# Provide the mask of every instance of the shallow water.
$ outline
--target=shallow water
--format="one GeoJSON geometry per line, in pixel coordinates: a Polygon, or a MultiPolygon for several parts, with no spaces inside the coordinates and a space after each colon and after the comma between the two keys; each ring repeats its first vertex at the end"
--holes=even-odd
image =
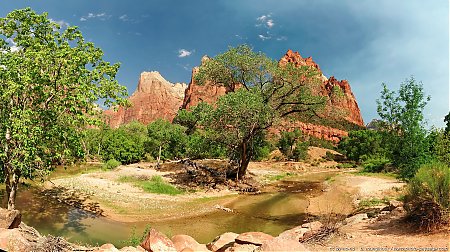
{"type": "MultiPolygon", "coordinates": [[[[118,247],[127,246],[125,240],[129,239],[134,229],[136,235],[140,237],[147,225],[155,228],[169,236],[180,234],[186,234],[191,236],[201,243],[208,243],[218,235],[229,231],[239,233],[250,231],[259,231],[274,235],[277,235],[287,229],[300,225],[305,221],[309,195],[321,193],[321,182],[313,181],[296,180],[290,181],[279,181],[276,192],[253,195],[234,195],[231,203],[225,206],[232,209],[236,212],[231,213],[220,210],[197,217],[172,220],[128,223],[113,221],[104,217],[98,217],[85,211],[72,207],[44,194],[36,188],[27,188],[19,191],[17,201],[17,209],[22,211],[23,221],[43,234],[50,234],[56,236],[62,236],[72,242],[94,245],[106,243],[112,243],[118,247]]],[[[4,190],[1,190],[0,195],[3,199],[4,190]]]]}

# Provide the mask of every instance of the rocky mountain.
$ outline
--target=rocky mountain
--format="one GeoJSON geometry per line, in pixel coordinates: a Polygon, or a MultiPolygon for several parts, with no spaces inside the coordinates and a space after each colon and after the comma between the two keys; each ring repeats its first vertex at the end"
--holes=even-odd
{"type": "Polygon", "coordinates": [[[164,79],[159,72],[154,71],[150,72],[145,72],[141,73],[137,89],[128,99],[132,106],[127,108],[120,107],[116,109],[110,109],[104,112],[106,122],[112,127],[117,127],[135,120],[145,124],[147,124],[160,118],[172,121],[177,112],[183,103],[184,95],[187,85],[183,83],[179,83],[173,84],[164,79]]]}
{"type": "MultiPolygon", "coordinates": [[[[189,85],[177,83],[173,84],[167,81],[157,72],[142,72],[137,89],[129,99],[132,105],[129,109],[120,107],[117,111],[111,110],[105,111],[107,122],[113,127],[136,120],[146,124],[160,118],[172,120],[180,107],[187,109],[203,101],[213,103],[220,97],[231,91],[224,87],[217,86],[211,82],[207,82],[202,85],[198,85],[195,75],[199,72],[200,67],[194,67],[189,85]]],[[[321,84],[314,92],[318,95],[327,96],[327,102],[326,108],[321,114],[321,119],[306,123],[300,120],[283,122],[278,130],[291,130],[298,127],[306,134],[331,141],[338,142],[342,137],[347,135],[348,129],[352,127],[364,127],[364,123],[355,97],[347,80],[338,80],[333,76],[327,78],[322,72],[319,66],[311,57],[303,58],[299,53],[288,50],[284,56],[280,59],[279,64],[284,65],[290,62],[297,66],[309,66],[317,69],[321,84]]],[[[203,65],[210,58],[203,56],[201,64],[203,65]]]]}

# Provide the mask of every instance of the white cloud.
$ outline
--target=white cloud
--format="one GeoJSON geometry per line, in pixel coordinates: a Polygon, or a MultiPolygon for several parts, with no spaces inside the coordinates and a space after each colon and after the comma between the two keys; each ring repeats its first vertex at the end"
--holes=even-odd
{"type": "Polygon", "coordinates": [[[125,14],[119,17],[119,19],[123,21],[128,21],[129,19],[127,15],[125,14]]]}
{"type": "Polygon", "coordinates": [[[287,39],[287,37],[285,36],[279,36],[281,37],[277,37],[276,40],[279,41],[286,41],[287,39]]]}
{"type": "Polygon", "coordinates": [[[269,36],[264,36],[266,35],[259,34],[258,37],[263,41],[271,39],[272,37],[268,35],[269,36]]]}
{"type": "Polygon", "coordinates": [[[187,57],[191,55],[194,51],[195,50],[189,51],[185,49],[181,49],[179,50],[178,51],[178,57],[181,58],[187,57]]]}
{"type": "Polygon", "coordinates": [[[267,28],[271,29],[275,24],[274,20],[271,17],[273,16],[270,14],[266,14],[268,15],[264,15],[257,17],[257,24],[254,26],[261,27],[263,25],[267,28]]]}
{"type": "Polygon", "coordinates": [[[20,50],[20,47],[16,45],[18,44],[14,42],[13,39],[9,38],[7,38],[6,41],[10,46],[10,51],[12,52],[16,52],[20,50]]]}
{"type": "Polygon", "coordinates": [[[66,28],[71,25],[67,22],[63,20],[55,20],[51,18],[50,17],[50,21],[53,22],[57,23],[61,28],[66,28]]]}
{"type": "Polygon", "coordinates": [[[87,21],[89,19],[98,19],[102,21],[104,21],[111,18],[111,15],[109,15],[104,12],[100,13],[88,13],[88,15],[80,17],[80,21],[87,21]]]}

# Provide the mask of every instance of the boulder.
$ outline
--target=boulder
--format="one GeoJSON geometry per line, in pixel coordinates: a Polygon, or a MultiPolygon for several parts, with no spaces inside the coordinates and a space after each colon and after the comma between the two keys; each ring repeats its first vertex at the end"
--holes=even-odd
{"type": "Polygon", "coordinates": [[[140,246],[146,250],[149,251],[153,252],[162,251],[171,251],[175,252],[177,251],[173,243],[170,239],[160,232],[155,229],[151,228],[149,232],[144,240],[141,244],[140,246]]]}
{"type": "Polygon", "coordinates": [[[306,223],[302,225],[302,228],[306,228],[308,229],[303,235],[300,239],[303,240],[313,236],[318,233],[319,233],[323,225],[322,223],[318,221],[313,221],[315,222],[306,223]]]}
{"type": "Polygon", "coordinates": [[[300,226],[293,228],[280,233],[278,237],[281,238],[289,240],[289,239],[298,241],[300,239],[304,237],[302,236],[310,230],[311,229],[300,226]]]}
{"type": "Polygon", "coordinates": [[[216,237],[213,241],[207,244],[207,248],[212,251],[214,252],[217,251],[223,251],[227,248],[233,246],[234,243],[236,238],[240,235],[232,232],[228,232],[226,233],[225,233],[216,237]]]}
{"type": "Polygon", "coordinates": [[[30,241],[28,241],[20,231],[19,229],[8,229],[0,228],[0,250],[5,251],[33,251],[33,246],[30,241]]]}
{"type": "Polygon", "coordinates": [[[175,235],[171,239],[177,251],[187,251],[190,249],[194,251],[209,251],[204,244],[199,244],[195,239],[190,236],[186,235],[175,235]]]}
{"type": "Polygon", "coordinates": [[[21,215],[19,211],[17,210],[9,210],[2,208],[0,208],[0,228],[11,229],[16,228],[20,225],[21,221],[21,215]]]}
{"type": "Polygon", "coordinates": [[[308,251],[298,240],[288,239],[286,239],[282,237],[277,237],[275,238],[267,241],[262,244],[256,251],[308,251]]]}
{"type": "Polygon", "coordinates": [[[261,245],[265,242],[274,239],[274,237],[270,235],[266,234],[262,232],[247,232],[241,234],[237,237],[236,237],[235,241],[240,244],[248,244],[261,245]]]}

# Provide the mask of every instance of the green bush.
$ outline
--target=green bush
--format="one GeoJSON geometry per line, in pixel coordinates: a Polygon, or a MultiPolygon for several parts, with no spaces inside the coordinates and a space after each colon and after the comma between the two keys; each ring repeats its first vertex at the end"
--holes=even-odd
{"type": "Polygon", "coordinates": [[[450,207],[449,193],[450,189],[450,169],[449,165],[438,161],[434,161],[428,164],[422,165],[415,175],[410,181],[408,185],[408,192],[405,198],[405,207],[411,220],[418,224],[422,228],[429,230],[439,227],[443,224],[448,223],[450,207]]]}
{"type": "Polygon", "coordinates": [[[111,159],[107,161],[107,162],[103,164],[102,168],[104,169],[111,170],[116,168],[121,165],[121,162],[118,161],[114,159],[111,159]]]}
{"type": "Polygon", "coordinates": [[[382,140],[382,133],[378,131],[372,130],[359,130],[349,132],[349,136],[344,138],[340,142],[338,146],[338,150],[342,153],[346,155],[349,159],[358,162],[364,161],[371,157],[383,155],[385,152],[385,147],[382,140]]]}
{"type": "Polygon", "coordinates": [[[375,158],[370,158],[363,162],[363,167],[364,167],[363,171],[366,172],[380,172],[386,170],[387,166],[390,164],[390,160],[386,158],[382,157],[373,157],[375,158]]]}
{"type": "Polygon", "coordinates": [[[308,156],[308,152],[309,142],[297,142],[294,150],[293,151],[292,156],[295,161],[305,160],[308,156]]]}

